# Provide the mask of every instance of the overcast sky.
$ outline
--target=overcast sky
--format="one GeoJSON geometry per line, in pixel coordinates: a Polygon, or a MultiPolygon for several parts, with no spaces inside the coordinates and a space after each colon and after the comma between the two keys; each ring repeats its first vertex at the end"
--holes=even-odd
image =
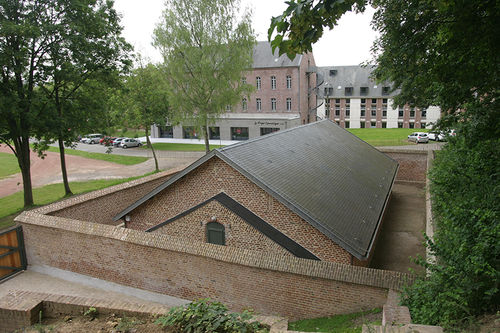
{"type": "MultiPolygon", "coordinates": [[[[347,13],[343,16],[335,30],[325,32],[323,36],[313,47],[313,52],[317,66],[357,65],[371,59],[370,48],[377,35],[370,27],[370,23],[373,13],[373,9],[369,8],[364,14],[347,13]]],[[[124,27],[123,34],[127,41],[133,45],[136,51],[155,62],[162,60],[160,54],[151,44],[154,27],[159,21],[164,5],[164,0],[115,0],[115,8],[122,16],[121,23],[124,27]]],[[[259,41],[267,40],[267,31],[272,16],[280,15],[286,7],[283,0],[241,0],[243,5],[253,9],[253,26],[259,41]]]]}

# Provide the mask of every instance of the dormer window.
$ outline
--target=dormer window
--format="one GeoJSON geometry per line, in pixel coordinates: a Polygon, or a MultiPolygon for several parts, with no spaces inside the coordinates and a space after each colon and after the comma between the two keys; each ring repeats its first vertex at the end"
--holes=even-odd
{"type": "Polygon", "coordinates": [[[353,92],[353,87],[345,87],[345,95],[348,96],[352,96],[353,92]]]}
{"type": "Polygon", "coordinates": [[[369,91],[369,87],[360,87],[360,95],[363,96],[367,96],[369,91]]]}
{"type": "Polygon", "coordinates": [[[389,95],[390,91],[390,87],[386,86],[385,85],[382,89],[382,95],[389,95]]]}

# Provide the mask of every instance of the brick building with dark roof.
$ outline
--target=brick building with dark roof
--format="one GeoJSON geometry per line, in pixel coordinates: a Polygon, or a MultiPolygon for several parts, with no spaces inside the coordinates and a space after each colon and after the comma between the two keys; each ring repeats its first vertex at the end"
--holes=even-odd
{"type": "Polygon", "coordinates": [[[163,183],[115,216],[115,220],[124,219],[127,228],[170,235],[198,241],[289,256],[365,266],[369,263],[398,169],[398,163],[330,121],[325,120],[282,131],[237,144],[214,150],[163,183]]]}

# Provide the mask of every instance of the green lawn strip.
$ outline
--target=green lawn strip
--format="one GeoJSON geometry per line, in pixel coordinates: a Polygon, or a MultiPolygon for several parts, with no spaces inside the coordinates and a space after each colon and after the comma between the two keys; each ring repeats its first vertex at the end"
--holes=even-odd
{"type": "MultiPolygon", "coordinates": [[[[116,155],[118,154],[97,153],[87,152],[69,148],[65,148],[65,154],[78,156],[91,159],[101,160],[114,163],[125,165],[133,165],[141,163],[149,159],[147,157],[116,155]]],[[[59,153],[59,148],[50,146],[48,151],[53,152],[59,153]]]]}
{"type": "MultiPolygon", "coordinates": [[[[0,198],[0,229],[13,225],[13,218],[19,212],[23,210],[23,191],[20,191],[8,196],[0,198]]],[[[70,182],[70,188],[74,194],[79,194],[96,190],[115,185],[129,181],[149,175],[150,173],[145,175],[136,177],[107,180],[95,180],[83,182],[70,182]]],[[[57,184],[53,184],[33,189],[34,203],[38,206],[47,204],[64,198],[64,188],[62,183],[57,184]]]]}
{"type": "Polygon", "coordinates": [[[20,172],[19,166],[16,158],[15,155],[8,153],[0,152],[0,179],[6,177],[10,175],[15,174],[20,172]]]}
{"type": "Polygon", "coordinates": [[[381,312],[380,308],[372,310],[344,315],[335,315],[335,316],[301,320],[289,323],[288,328],[289,330],[309,332],[325,332],[348,333],[360,333],[362,330],[362,324],[380,325],[381,321],[369,322],[365,322],[362,319],[362,323],[357,325],[353,321],[370,314],[377,314],[381,312]]]}
{"type": "MultiPolygon", "coordinates": [[[[154,150],[155,149],[159,150],[172,151],[205,151],[205,146],[202,144],[194,144],[172,143],[153,143],[154,150]]],[[[222,145],[210,145],[210,149],[214,149],[219,148],[224,146],[222,145]]],[[[150,149],[145,145],[142,147],[145,149],[150,149]]]]}
{"type": "Polygon", "coordinates": [[[367,128],[363,129],[348,129],[348,131],[355,135],[366,142],[374,146],[393,146],[413,144],[407,141],[408,135],[414,132],[426,132],[429,130],[423,129],[395,128],[384,129],[380,128],[367,128]]]}

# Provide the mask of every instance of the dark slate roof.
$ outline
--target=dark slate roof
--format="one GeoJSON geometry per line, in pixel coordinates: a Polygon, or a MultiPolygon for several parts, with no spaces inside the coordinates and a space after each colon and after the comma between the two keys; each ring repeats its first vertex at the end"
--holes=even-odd
{"type": "Polygon", "coordinates": [[[223,205],[257,230],[284,248],[297,257],[308,259],[319,260],[316,256],[262,219],[232,198],[225,193],[221,192],[213,197],[183,212],[182,213],[146,230],[146,232],[152,232],[187,215],[214,200],[223,205]]]}
{"type": "Polygon", "coordinates": [[[253,51],[253,68],[264,68],[287,67],[298,67],[302,59],[302,55],[297,55],[292,62],[285,53],[279,57],[279,50],[280,49],[276,48],[274,53],[272,53],[272,49],[270,43],[266,41],[261,41],[256,44],[253,51]]]}
{"type": "Polygon", "coordinates": [[[215,150],[200,159],[181,172],[174,176],[116,216],[115,220],[119,219],[208,160],[216,156],[223,160],[270,194],[357,258],[363,260],[369,256],[397,173],[398,165],[395,161],[329,120],[313,123],[278,132],[215,150]]]}
{"type": "Polygon", "coordinates": [[[334,98],[381,98],[379,97],[388,98],[393,97],[399,93],[398,90],[392,92],[387,95],[383,95],[382,92],[383,87],[392,87],[391,82],[376,83],[371,77],[374,66],[329,66],[327,67],[317,67],[317,72],[324,81],[319,90],[320,97],[324,97],[324,88],[332,88],[327,96],[334,98]],[[345,87],[353,87],[353,94],[348,96],[345,95],[345,87]],[[362,96],[360,90],[361,87],[368,87],[368,91],[367,95],[362,96]]]}

